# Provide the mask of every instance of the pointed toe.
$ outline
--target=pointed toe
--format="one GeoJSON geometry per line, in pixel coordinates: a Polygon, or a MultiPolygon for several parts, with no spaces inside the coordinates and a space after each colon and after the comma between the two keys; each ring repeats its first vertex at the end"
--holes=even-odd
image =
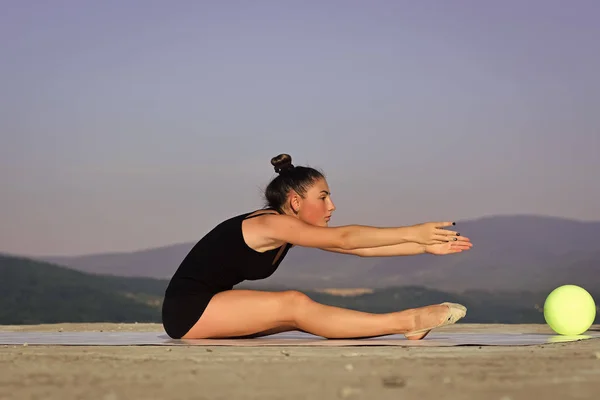
{"type": "Polygon", "coordinates": [[[442,322],[435,326],[410,332],[404,334],[405,337],[409,338],[415,336],[422,335],[436,328],[454,324],[466,316],[467,310],[465,306],[455,303],[445,302],[441,304],[447,306],[448,310],[445,318],[442,322]]]}

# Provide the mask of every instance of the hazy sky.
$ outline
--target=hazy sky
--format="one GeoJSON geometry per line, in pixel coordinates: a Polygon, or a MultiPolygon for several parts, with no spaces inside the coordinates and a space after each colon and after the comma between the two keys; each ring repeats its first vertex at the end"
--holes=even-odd
{"type": "Polygon", "coordinates": [[[62,255],[131,250],[196,240],[223,219],[262,206],[261,191],[274,175],[269,159],[283,151],[291,154],[296,164],[308,164],[325,170],[338,208],[331,225],[354,223],[391,226],[441,219],[457,220],[512,213],[531,213],[600,221],[600,4],[596,1],[347,1],[43,1],[3,0],[0,15],[0,205],[0,251],[29,255],[62,255]]]}

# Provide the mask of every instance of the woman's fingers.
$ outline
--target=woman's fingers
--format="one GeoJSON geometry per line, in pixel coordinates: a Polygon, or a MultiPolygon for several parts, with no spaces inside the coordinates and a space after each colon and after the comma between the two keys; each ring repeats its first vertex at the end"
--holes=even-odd
{"type": "Polygon", "coordinates": [[[455,249],[469,249],[473,246],[469,244],[452,244],[450,248],[455,249]]]}
{"type": "Polygon", "coordinates": [[[429,244],[451,243],[452,244],[459,243],[463,244],[468,243],[469,245],[459,249],[467,249],[471,247],[470,240],[469,238],[463,236],[458,232],[452,230],[444,229],[445,228],[456,224],[453,222],[443,222],[438,222],[430,223],[429,227],[433,227],[429,240],[429,244]]]}
{"type": "Polygon", "coordinates": [[[454,245],[458,244],[463,245],[467,245],[471,248],[472,244],[469,238],[460,236],[462,237],[456,237],[457,240],[449,242],[452,243],[454,245]]]}
{"type": "Polygon", "coordinates": [[[464,243],[457,242],[459,243],[451,243],[449,248],[454,249],[467,250],[473,247],[473,245],[472,244],[468,242],[462,242],[464,243]]]}
{"type": "Polygon", "coordinates": [[[444,230],[440,230],[434,233],[434,240],[447,241],[445,242],[451,241],[455,241],[468,242],[471,240],[468,238],[460,235],[460,233],[456,232],[448,231],[444,230]]]}
{"type": "Polygon", "coordinates": [[[432,240],[438,242],[455,242],[459,240],[457,236],[453,236],[436,234],[436,235],[433,236],[432,240]]]}
{"type": "Polygon", "coordinates": [[[460,241],[453,242],[443,241],[438,242],[429,246],[427,252],[433,254],[441,255],[458,253],[469,250],[473,246],[471,242],[465,241],[460,242],[460,241]]]}
{"type": "Polygon", "coordinates": [[[455,222],[435,222],[434,225],[437,228],[445,227],[450,226],[456,225],[455,222]]]}
{"type": "Polygon", "coordinates": [[[444,229],[436,229],[434,233],[439,235],[452,236],[460,236],[460,233],[459,233],[455,231],[444,229]]]}

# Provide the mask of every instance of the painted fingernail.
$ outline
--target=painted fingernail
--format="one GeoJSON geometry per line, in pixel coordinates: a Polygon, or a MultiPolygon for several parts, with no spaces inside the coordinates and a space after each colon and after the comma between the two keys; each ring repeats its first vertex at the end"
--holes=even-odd
{"type": "Polygon", "coordinates": [[[455,241],[459,240],[457,238],[453,238],[454,242],[455,241]]]}
{"type": "Polygon", "coordinates": [[[457,233],[457,236],[460,236],[460,233],[457,233]]]}
{"type": "Polygon", "coordinates": [[[452,225],[456,225],[456,222],[452,222],[452,225]]]}

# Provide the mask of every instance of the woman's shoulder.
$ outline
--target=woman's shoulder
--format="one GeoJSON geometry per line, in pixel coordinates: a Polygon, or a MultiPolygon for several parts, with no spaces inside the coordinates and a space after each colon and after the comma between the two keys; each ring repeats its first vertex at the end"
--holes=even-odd
{"type": "Polygon", "coordinates": [[[220,223],[216,226],[226,225],[232,223],[240,222],[244,220],[257,217],[268,214],[279,214],[275,209],[269,208],[262,208],[260,209],[256,209],[239,214],[234,215],[229,217],[225,219],[220,223]]]}
{"type": "Polygon", "coordinates": [[[241,217],[244,219],[252,218],[268,214],[274,215],[272,214],[279,214],[275,209],[271,208],[264,208],[256,210],[249,212],[248,212],[237,217],[241,217]]]}

